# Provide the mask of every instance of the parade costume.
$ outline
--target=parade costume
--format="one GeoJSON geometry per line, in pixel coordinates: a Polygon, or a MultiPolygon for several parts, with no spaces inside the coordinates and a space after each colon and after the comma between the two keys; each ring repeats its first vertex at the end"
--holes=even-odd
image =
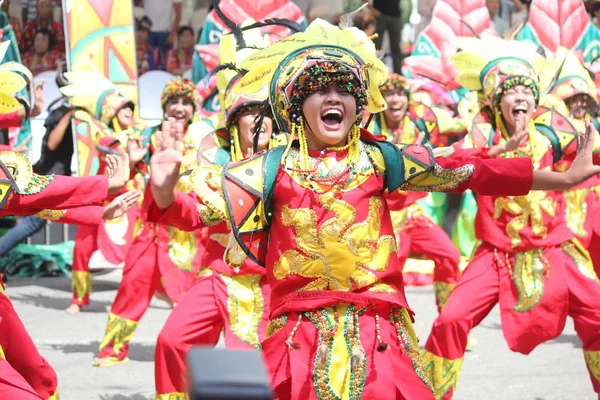
{"type": "MultiPolygon", "coordinates": [[[[68,84],[60,89],[63,94],[71,99],[72,106],[84,108],[75,112],[74,117],[88,124],[93,137],[89,139],[95,143],[96,149],[102,146],[113,151],[126,152],[127,141],[134,132],[130,130],[120,130],[116,114],[125,107],[135,108],[133,102],[122,95],[112,83],[97,73],[79,69],[64,74],[68,84]]],[[[104,258],[111,263],[117,265],[123,262],[132,240],[134,226],[139,216],[139,206],[133,206],[122,216],[113,220],[101,221],[97,224],[87,224],[79,227],[76,234],[72,270],[72,303],[81,307],[89,305],[89,299],[92,289],[92,281],[89,266],[90,259],[96,251],[100,251],[104,258]]],[[[122,192],[141,188],[133,180],[126,185],[122,192]]],[[[99,156],[98,174],[102,174],[105,167],[103,156],[99,156]]]]}
{"type": "MultiPolygon", "coordinates": [[[[128,347],[138,323],[145,313],[153,296],[157,291],[165,293],[171,301],[177,303],[191,286],[200,267],[200,261],[204,250],[201,245],[203,236],[202,230],[198,229],[193,232],[185,232],[174,227],[144,222],[136,228],[135,236],[126,257],[122,280],[108,316],[108,322],[105,335],[100,344],[98,358],[108,360],[105,364],[93,363],[97,366],[109,366],[127,360],[128,347]]],[[[191,101],[195,111],[198,100],[195,86],[188,80],[177,77],[167,83],[160,98],[164,110],[169,100],[180,96],[191,101]]],[[[183,140],[185,151],[181,169],[182,173],[197,165],[197,158],[202,129],[200,124],[192,124],[187,127],[183,140]]],[[[160,126],[147,129],[141,133],[150,145],[149,155],[154,151],[156,144],[155,130],[160,126]]],[[[180,183],[180,190],[186,190],[189,186],[184,177],[180,183]]],[[[146,170],[146,166],[141,166],[142,169],[146,170]]],[[[146,196],[152,195],[147,191],[146,196]]]]}
{"type": "MultiPolygon", "coordinates": [[[[42,176],[34,174],[31,164],[25,155],[15,152],[0,152],[0,215],[36,215],[68,223],[83,223],[99,215],[90,210],[103,209],[101,205],[108,195],[108,179],[104,176],[79,178],[59,176],[42,176]]],[[[58,399],[58,386],[56,374],[52,368],[39,353],[8,298],[0,281],[0,397],[8,399],[58,399]]]]}
{"type": "MultiPolygon", "coordinates": [[[[169,399],[176,395],[182,399],[187,398],[186,370],[186,355],[191,346],[206,345],[215,346],[223,330],[225,339],[225,347],[235,349],[260,349],[260,342],[264,339],[268,322],[270,293],[264,269],[248,258],[240,265],[234,268],[226,264],[224,256],[232,232],[225,221],[213,224],[206,220],[202,248],[206,249],[203,255],[197,280],[169,316],[158,337],[155,355],[155,380],[158,399],[169,399]]],[[[268,96],[268,86],[246,93],[238,84],[244,71],[234,71],[226,69],[217,73],[217,80],[225,113],[225,129],[208,130],[200,145],[199,158],[201,165],[223,165],[230,161],[241,162],[245,157],[240,144],[238,120],[244,113],[259,110],[268,96]]],[[[220,45],[221,62],[239,64],[241,57],[249,56],[248,49],[238,49],[237,58],[234,34],[224,35],[220,45]]],[[[257,29],[244,32],[245,45],[254,48],[265,48],[268,44],[257,29]]],[[[164,223],[185,230],[193,229],[193,220],[185,218],[176,221],[165,218],[164,223]]],[[[287,144],[287,134],[272,133],[268,148],[287,144]]],[[[159,215],[149,220],[162,221],[159,215]]]]}
{"type": "MultiPolygon", "coordinates": [[[[459,265],[460,255],[450,239],[443,229],[424,213],[423,206],[417,201],[427,196],[425,193],[406,193],[407,198],[402,200],[402,207],[398,208],[392,199],[388,203],[398,243],[400,263],[404,266],[411,252],[423,255],[435,262],[433,284],[438,308],[443,307],[460,274],[459,265]]],[[[411,106],[411,89],[408,80],[400,75],[392,73],[384,85],[380,89],[383,95],[386,91],[402,90],[407,99],[407,111],[400,126],[396,129],[387,128],[385,113],[376,114],[373,133],[383,135],[389,140],[399,144],[411,144],[417,141],[418,128],[409,116],[408,110],[411,106]]],[[[425,272],[416,268],[404,272],[404,285],[423,284],[425,272]]],[[[427,107],[419,102],[415,107],[427,107]]],[[[429,142],[424,139],[424,144],[429,142]]]]}
{"type": "Polygon", "coordinates": [[[472,189],[482,194],[526,194],[532,185],[532,165],[530,159],[483,160],[470,157],[469,152],[459,151],[451,157],[434,160],[433,151],[425,146],[413,145],[401,147],[382,141],[356,125],[350,129],[347,146],[341,149],[308,150],[301,108],[304,100],[316,90],[335,84],[355,97],[359,118],[363,108],[372,113],[383,111],[385,104],[378,89],[387,79],[387,69],[377,58],[373,43],[363,32],[355,28],[341,29],[317,19],[302,33],[295,34],[249,57],[241,66],[250,70],[239,83],[248,90],[269,81],[271,109],[280,129],[299,137],[286,148],[280,147],[222,168],[198,168],[192,174],[194,194],[178,193],[173,205],[162,211],[153,203],[150,212],[161,216],[163,221],[187,219],[200,227],[204,221],[230,220],[233,238],[225,254],[231,264],[239,266],[239,247],[251,259],[265,267],[271,290],[271,321],[267,337],[262,343],[263,354],[277,399],[346,398],[391,398],[424,399],[434,397],[419,359],[417,339],[412,328],[411,313],[406,302],[393,228],[384,194],[385,190],[439,191],[472,189]]]}
{"type": "MultiPolygon", "coordinates": [[[[451,398],[456,388],[469,332],[482,321],[496,303],[500,304],[503,335],[510,349],[528,355],[537,345],[558,336],[563,330],[567,315],[574,319],[575,329],[583,344],[584,355],[595,391],[600,392],[600,385],[597,361],[600,353],[600,287],[587,253],[578,243],[570,240],[573,236],[566,226],[563,192],[545,192],[535,191],[523,196],[477,196],[478,210],[475,225],[477,237],[482,241],[435,322],[423,353],[423,363],[435,390],[436,398],[451,398]]],[[[499,103],[505,91],[520,85],[530,89],[538,105],[540,94],[538,80],[534,70],[540,57],[532,48],[521,43],[492,38],[483,40],[462,38],[458,44],[462,50],[452,58],[460,72],[456,79],[468,89],[482,91],[485,109],[476,118],[462,146],[475,148],[481,157],[488,157],[487,148],[508,139],[499,103]]],[[[562,157],[570,157],[577,147],[577,132],[569,121],[553,109],[541,109],[527,127],[529,140],[514,151],[504,154],[502,160],[524,155],[530,157],[536,169],[552,169],[562,157]]]]}

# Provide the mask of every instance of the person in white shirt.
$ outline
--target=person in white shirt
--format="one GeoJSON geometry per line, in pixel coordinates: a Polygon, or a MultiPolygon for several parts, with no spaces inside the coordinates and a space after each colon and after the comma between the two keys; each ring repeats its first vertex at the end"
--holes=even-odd
{"type": "Polygon", "coordinates": [[[144,7],[146,16],[151,20],[152,24],[148,41],[150,45],[159,49],[163,54],[167,52],[168,46],[172,46],[177,35],[181,20],[182,12],[182,4],[183,0],[144,0],[144,7]]]}

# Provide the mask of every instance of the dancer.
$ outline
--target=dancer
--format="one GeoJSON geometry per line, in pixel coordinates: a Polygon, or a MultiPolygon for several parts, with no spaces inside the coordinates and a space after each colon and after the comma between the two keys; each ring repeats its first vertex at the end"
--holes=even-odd
{"type": "MultiPolygon", "coordinates": [[[[592,268],[587,252],[569,239],[573,237],[566,224],[562,192],[532,192],[525,196],[477,196],[476,235],[482,241],[435,322],[423,353],[423,361],[438,398],[451,398],[456,388],[469,332],[482,321],[496,303],[500,304],[503,334],[511,350],[528,354],[538,345],[561,334],[568,314],[574,319],[575,329],[583,344],[583,350],[595,392],[600,392],[598,361],[600,354],[600,286],[592,268]]],[[[539,101],[539,84],[534,70],[540,57],[533,48],[522,43],[505,41],[496,38],[476,39],[462,38],[457,45],[463,50],[452,57],[460,72],[457,79],[468,89],[480,91],[487,104],[482,114],[477,117],[464,143],[482,157],[501,156],[503,162],[519,156],[529,156],[536,170],[550,169],[577,146],[578,135],[566,118],[552,110],[534,123],[532,116],[539,101]],[[550,141],[542,132],[555,139],[550,141]]],[[[597,132],[588,121],[584,145],[591,151],[597,132]]]]}
{"type": "Polygon", "coordinates": [[[249,57],[241,66],[250,70],[240,82],[241,87],[269,85],[270,106],[279,128],[297,137],[287,148],[279,147],[241,162],[217,168],[198,168],[192,174],[194,193],[188,195],[175,191],[181,157],[181,126],[164,125],[159,146],[151,161],[152,211],[179,221],[184,218],[202,226],[197,202],[205,206],[212,221],[228,218],[235,240],[224,255],[234,267],[239,264],[237,245],[256,263],[265,266],[271,290],[271,322],[262,349],[276,396],[283,399],[316,398],[320,395],[347,398],[433,398],[433,394],[423,370],[402,283],[400,265],[384,190],[470,190],[483,195],[521,195],[532,189],[566,189],[600,171],[591,161],[591,145],[586,135],[584,150],[565,174],[533,170],[531,159],[485,160],[470,157],[470,152],[458,151],[450,157],[434,160],[433,151],[425,146],[412,145],[401,147],[380,140],[358,126],[363,111],[379,113],[386,107],[378,88],[388,76],[368,36],[356,29],[341,29],[317,18],[304,33],[297,33],[249,57]]]}
{"type": "MultiPolygon", "coordinates": [[[[200,258],[204,249],[198,245],[203,241],[203,233],[201,229],[188,233],[175,228],[145,222],[135,237],[125,260],[122,280],[109,314],[106,332],[100,344],[98,355],[93,361],[93,365],[99,367],[107,367],[126,362],[129,344],[138,323],[148,308],[155,292],[163,290],[172,302],[177,303],[192,284],[195,276],[200,268],[200,258]]],[[[192,120],[198,103],[195,85],[186,79],[177,76],[166,84],[162,93],[161,102],[166,119],[172,119],[182,124],[185,135],[183,141],[185,150],[184,161],[181,166],[181,173],[196,167],[201,136],[192,120]]],[[[155,128],[145,130],[142,134],[144,141],[141,146],[150,145],[150,155],[156,146],[155,128]]],[[[180,189],[185,190],[189,183],[181,182],[180,189]]],[[[147,170],[143,164],[139,168],[147,170]]]]}

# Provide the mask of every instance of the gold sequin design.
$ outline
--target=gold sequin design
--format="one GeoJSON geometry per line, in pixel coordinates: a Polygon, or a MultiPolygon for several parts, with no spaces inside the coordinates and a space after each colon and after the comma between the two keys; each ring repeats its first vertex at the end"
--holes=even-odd
{"type": "Polygon", "coordinates": [[[196,206],[201,222],[206,226],[213,226],[221,222],[222,222],[222,217],[204,204],[199,204],[196,206]]]}
{"type": "Polygon", "coordinates": [[[273,335],[279,331],[285,328],[285,327],[287,323],[287,314],[284,314],[280,316],[272,319],[271,319],[267,327],[266,332],[266,336],[267,338],[273,335]]]}
{"type": "Polygon", "coordinates": [[[439,308],[443,308],[447,302],[450,295],[455,286],[455,284],[444,282],[435,282],[434,280],[433,285],[434,291],[436,298],[436,302],[439,308]]]}
{"type": "Polygon", "coordinates": [[[105,335],[99,347],[100,353],[106,346],[111,345],[115,354],[119,353],[125,344],[129,343],[137,327],[138,323],[132,320],[126,319],[112,313],[109,313],[108,322],[105,335]]]}
{"type": "Polygon", "coordinates": [[[512,274],[513,282],[517,290],[518,298],[517,302],[514,307],[514,311],[519,312],[524,312],[529,310],[539,303],[543,294],[544,288],[544,272],[547,268],[547,261],[544,257],[540,248],[527,252],[514,253],[514,263],[512,267],[512,274]]]}
{"type": "Polygon", "coordinates": [[[530,224],[533,235],[541,238],[545,238],[548,231],[544,221],[544,213],[554,218],[556,211],[556,202],[543,191],[531,191],[527,196],[519,196],[501,197],[496,199],[495,204],[494,218],[498,220],[504,211],[515,216],[506,226],[506,231],[511,240],[511,246],[514,248],[520,245],[522,240],[520,233],[530,224]]]}
{"type": "Polygon", "coordinates": [[[366,221],[355,223],[356,210],[349,203],[336,198],[330,193],[319,195],[319,201],[324,208],[333,213],[334,217],[322,223],[320,229],[317,228],[317,217],[314,210],[306,208],[291,209],[287,205],[283,207],[281,220],[284,225],[295,227],[297,249],[287,249],[274,265],[274,275],[279,281],[291,275],[315,279],[300,290],[338,290],[349,291],[375,284],[379,280],[374,273],[386,270],[390,256],[398,251],[394,236],[380,234],[380,210],[383,205],[381,198],[375,197],[370,199],[368,215],[366,221]]]}
{"type": "Polygon", "coordinates": [[[596,381],[600,383],[600,351],[595,351],[583,350],[585,360],[588,367],[591,373],[596,380],[596,381]]]}
{"type": "Polygon", "coordinates": [[[424,349],[421,355],[424,370],[433,388],[436,399],[441,399],[450,391],[454,392],[456,388],[460,375],[463,361],[463,358],[454,359],[452,360],[437,356],[424,349]]]}
{"type": "Polygon", "coordinates": [[[92,281],[91,274],[86,271],[72,271],[72,289],[76,296],[78,301],[83,301],[85,297],[91,293],[92,289],[92,281]]]}
{"type": "Polygon", "coordinates": [[[197,239],[194,232],[186,232],[173,227],[168,227],[169,237],[168,253],[171,260],[178,268],[184,271],[191,272],[193,269],[193,261],[197,252],[197,239]]]}
{"type": "Polygon", "coordinates": [[[435,164],[429,172],[417,176],[413,178],[409,177],[407,181],[400,186],[399,190],[425,192],[442,191],[450,191],[455,189],[470,178],[474,172],[475,167],[469,163],[455,169],[446,169],[436,164],[435,164]]]}
{"type": "Polygon", "coordinates": [[[392,308],[390,319],[396,330],[398,342],[403,344],[407,354],[411,358],[413,365],[413,369],[426,385],[434,392],[433,386],[426,372],[419,350],[419,342],[417,337],[409,314],[405,308],[392,308]]]}
{"type": "Polygon", "coordinates": [[[19,194],[26,195],[31,195],[39,193],[48,186],[53,179],[55,175],[38,175],[34,174],[28,184],[25,188],[19,191],[19,194]]]}
{"type": "Polygon", "coordinates": [[[252,274],[231,276],[221,275],[228,289],[228,298],[227,303],[230,328],[234,335],[244,342],[252,346],[256,349],[260,349],[260,341],[258,335],[258,328],[263,317],[264,305],[264,301],[260,285],[261,275],[252,274]]]}
{"type": "Polygon", "coordinates": [[[369,286],[369,291],[375,293],[387,293],[392,294],[397,293],[397,290],[391,286],[387,284],[379,282],[374,284],[370,287],[369,286]]]}
{"type": "Polygon", "coordinates": [[[600,283],[596,273],[589,253],[576,239],[571,239],[573,240],[563,243],[561,247],[562,247],[563,251],[575,262],[580,273],[587,278],[595,281],[600,283]]]}
{"type": "Polygon", "coordinates": [[[56,221],[62,218],[66,214],[66,210],[50,210],[46,209],[48,210],[43,210],[34,215],[40,218],[51,221],[56,221]]]}
{"type": "Polygon", "coordinates": [[[204,277],[211,276],[214,274],[213,270],[209,268],[203,267],[202,266],[196,275],[195,279],[199,279],[204,277]]]}
{"type": "Polygon", "coordinates": [[[565,212],[565,216],[569,230],[579,237],[583,237],[587,235],[585,228],[585,224],[587,213],[587,203],[586,198],[591,188],[581,188],[568,190],[563,192],[566,204],[565,212]]]}
{"type": "Polygon", "coordinates": [[[156,394],[156,396],[155,400],[189,400],[189,397],[187,393],[181,392],[171,392],[173,393],[161,394],[156,394]]]}

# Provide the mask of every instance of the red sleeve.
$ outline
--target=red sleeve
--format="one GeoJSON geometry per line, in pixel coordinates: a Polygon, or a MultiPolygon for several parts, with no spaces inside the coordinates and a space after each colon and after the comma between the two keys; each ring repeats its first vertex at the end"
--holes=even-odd
{"type": "Polygon", "coordinates": [[[499,158],[483,159],[476,157],[465,157],[465,154],[457,153],[445,158],[436,158],[436,162],[444,169],[462,169],[469,168],[468,165],[472,165],[473,171],[469,178],[460,184],[454,191],[461,192],[470,189],[475,193],[480,195],[503,196],[509,196],[526,195],[531,189],[533,182],[533,167],[532,160],[526,157],[508,158],[499,158]]]}
{"type": "Polygon", "coordinates": [[[105,176],[81,177],[72,177],[55,175],[48,185],[35,194],[18,194],[12,193],[2,211],[9,214],[17,212],[21,215],[32,214],[45,209],[59,210],[88,205],[101,205],[108,195],[108,178],[105,176]],[[34,210],[30,213],[28,210],[34,210]]]}
{"type": "Polygon", "coordinates": [[[65,224],[98,226],[102,222],[102,218],[104,214],[104,206],[83,206],[67,210],[43,210],[35,215],[40,218],[65,224]]]}
{"type": "Polygon", "coordinates": [[[144,202],[142,208],[142,214],[145,221],[162,225],[172,226],[181,230],[190,232],[203,227],[197,207],[201,202],[194,193],[189,193],[177,192],[175,200],[172,205],[163,211],[156,205],[151,192],[150,185],[148,185],[144,197],[144,202]]]}
{"type": "Polygon", "coordinates": [[[22,122],[20,118],[19,119],[18,111],[14,111],[6,114],[0,114],[0,128],[7,128],[20,127],[22,122]]]}

